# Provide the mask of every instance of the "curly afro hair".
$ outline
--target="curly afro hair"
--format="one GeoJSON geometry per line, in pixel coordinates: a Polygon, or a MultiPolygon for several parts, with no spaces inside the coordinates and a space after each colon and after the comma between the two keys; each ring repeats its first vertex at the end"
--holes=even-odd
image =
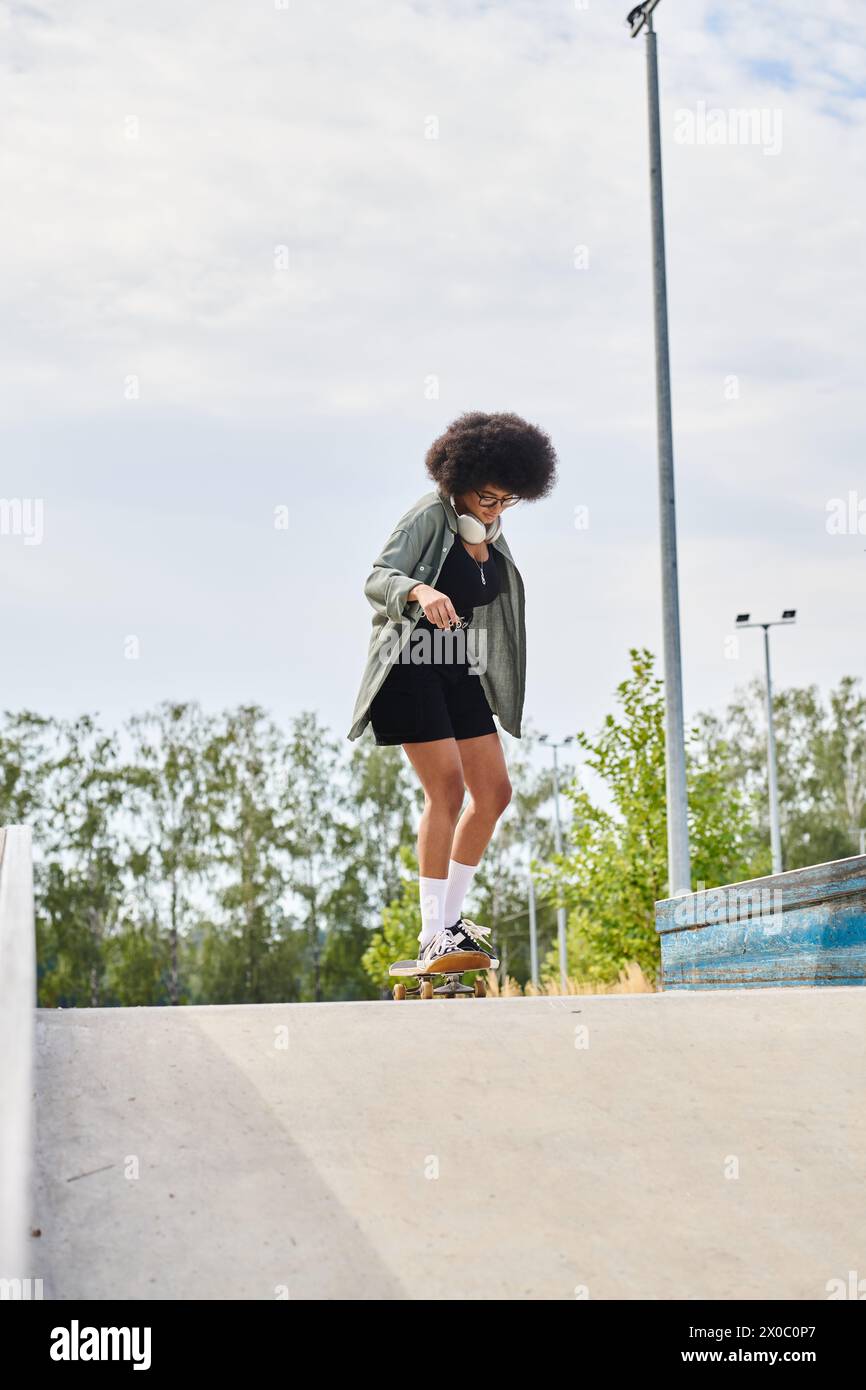
{"type": "Polygon", "coordinates": [[[512,413],[466,412],[450,424],[428,449],[425,459],[427,472],[444,495],[458,496],[472,489],[482,489],[486,484],[502,488],[524,500],[536,500],[548,494],[556,483],[557,456],[549,436],[543,430],[512,413]]]}

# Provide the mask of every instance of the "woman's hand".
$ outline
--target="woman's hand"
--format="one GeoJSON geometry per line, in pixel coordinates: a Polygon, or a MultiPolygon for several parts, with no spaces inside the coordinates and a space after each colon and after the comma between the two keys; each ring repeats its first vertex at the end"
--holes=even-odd
{"type": "Polygon", "coordinates": [[[409,594],[409,599],[419,602],[426,618],[436,627],[440,629],[450,629],[452,625],[459,625],[459,620],[450,598],[444,593],[426,584],[419,584],[409,594]]]}

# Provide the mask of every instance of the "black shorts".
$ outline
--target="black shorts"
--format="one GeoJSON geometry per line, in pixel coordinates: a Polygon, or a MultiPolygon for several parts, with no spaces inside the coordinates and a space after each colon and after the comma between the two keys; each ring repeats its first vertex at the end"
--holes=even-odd
{"type": "Polygon", "coordinates": [[[432,741],[446,738],[465,739],[496,732],[493,716],[479,677],[470,673],[468,664],[441,666],[396,662],[369,706],[370,720],[377,744],[384,745],[432,741]]]}

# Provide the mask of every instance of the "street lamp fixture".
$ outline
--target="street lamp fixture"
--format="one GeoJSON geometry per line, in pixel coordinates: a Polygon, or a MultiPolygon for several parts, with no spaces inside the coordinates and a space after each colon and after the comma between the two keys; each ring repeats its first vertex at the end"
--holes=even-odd
{"type": "Polygon", "coordinates": [[[768,769],[771,841],[773,873],[778,874],[783,871],[776,761],[776,754],[772,699],[769,642],[769,627],[777,625],[790,625],[796,622],[796,609],[785,609],[780,619],[763,622],[752,622],[750,613],[739,613],[736,618],[736,628],[759,627],[763,629],[764,637],[766,706],[768,733],[768,769]]]}
{"type": "Polygon", "coordinates": [[[631,37],[636,37],[641,31],[645,24],[651,29],[652,27],[650,17],[660,0],[645,0],[645,2],[635,7],[627,17],[626,22],[631,28],[631,37]]]}

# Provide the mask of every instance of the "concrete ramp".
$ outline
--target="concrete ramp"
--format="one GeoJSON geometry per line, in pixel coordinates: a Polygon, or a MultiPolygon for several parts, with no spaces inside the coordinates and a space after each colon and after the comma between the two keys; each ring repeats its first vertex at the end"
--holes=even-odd
{"type": "Polygon", "coordinates": [[[36,1143],[30,1272],[54,1299],[399,1299],[828,1298],[828,1281],[866,1275],[866,990],[831,987],[619,996],[36,1012],[36,1143]]]}

